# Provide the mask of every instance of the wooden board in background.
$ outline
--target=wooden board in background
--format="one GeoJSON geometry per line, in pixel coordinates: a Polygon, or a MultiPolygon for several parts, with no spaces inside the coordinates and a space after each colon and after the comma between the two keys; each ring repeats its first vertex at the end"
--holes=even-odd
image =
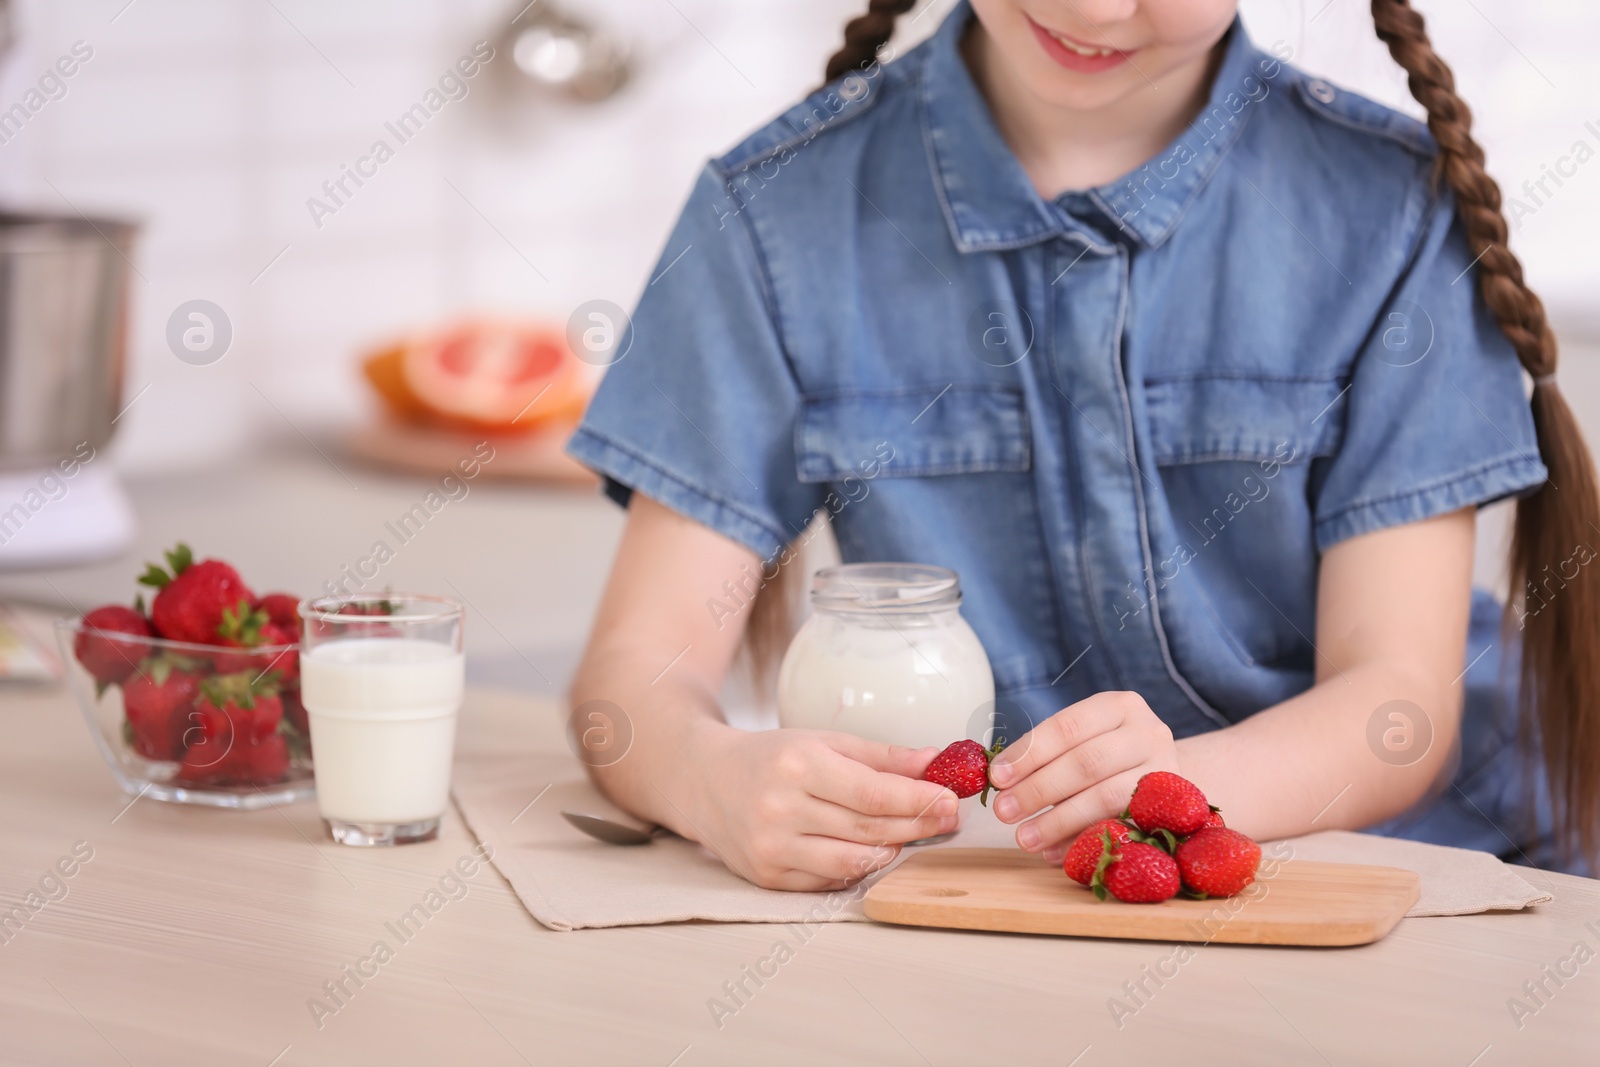
{"type": "Polygon", "coordinates": [[[570,422],[522,436],[480,436],[407,425],[385,420],[363,425],[346,436],[345,447],[353,455],[373,463],[435,477],[455,470],[459,461],[472,456],[474,447],[486,438],[494,445],[496,457],[481,468],[481,477],[502,480],[519,480],[560,486],[593,487],[598,483],[595,475],[562,451],[573,428],[570,422]]]}
{"type": "Polygon", "coordinates": [[[1421,883],[1415,872],[1388,867],[1291,861],[1268,864],[1257,884],[1235,900],[1178,898],[1154,905],[1097,900],[1089,890],[1068,879],[1058,866],[1016,849],[930,849],[909,857],[869,890],[863,904],[867,917],[885,923],[980,930],[1148,940],[1318,946],[1360,945],[1384,938],[1418,898],[1421,883]]]}

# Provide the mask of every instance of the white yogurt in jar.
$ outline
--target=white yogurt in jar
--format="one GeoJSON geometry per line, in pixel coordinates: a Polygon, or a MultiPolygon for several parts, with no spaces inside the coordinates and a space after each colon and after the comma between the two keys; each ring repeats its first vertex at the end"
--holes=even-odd
{"type": "Polygon", "coordinates": [[[447,806],[456,721],[463,694],[464,662],[461,652],[441,642],[404,638],[353,638],[320,644],[301,656],[301,695],[310,726],[319,808],[323,818],[353,823],[404,824],[439,817],[447,806]]]}
{"type": "Polygon", "coordinates": [[[843,731],[874,740],[913,747],[942,747],[968,736],[985,743],[995,701],[990,663],[978,638],[959,613],[960,595],[956,575],[947,569],[907,564],[856,564],[819,571],[813,583],[813,613],[791,643],[780,670],[777,697],[781,726],[843,731]]]}

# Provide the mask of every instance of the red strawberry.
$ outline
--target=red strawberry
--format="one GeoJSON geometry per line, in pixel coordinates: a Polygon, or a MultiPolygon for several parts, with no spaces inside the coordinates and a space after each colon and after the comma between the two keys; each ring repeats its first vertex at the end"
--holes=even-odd
{"type": "Polygon", "coordinates": [[[215,560],[194,561],[188,545],[180,544],[165,555],[172,573],[152,563],[138,582],[159,589],[152,604],[151,618],[157,632],[167,639],[195,643],[218,643],[226,611],[249,614],[255,597],[231,565],[215,560]]]}
{"type": "Polygon", "coordinates": [[[284,718],[299,736],[297,740],[302,744],[309,754],[310,748],[310,734],[307,714],[297,689],[287,689],[281,695],[284,718]]]}
{"type": "Polygon", "coordinates": [[[1175,858],[1184,885],[1195,893],[1218,897],[1228,897],[1236,894],[1253,882],[1261,857],[1261,848],[1254,840],[1239,832],[1223,827],[1205,827],[1177,847],[1175,858]]]}
{"type": "Polygon", "coordinates": [[[1114,846],[1129,842],[1129,827],[1120,819],[1103,819],[1093,824],[1080,833],[1068,850],[1063,861],[1063,868],[1066,874],[1075,881],[1085,886],[1090,885],[1095,871],[1106,848],[1105,838],[1108,834],[1114,846]]]}
{"type": "Polygon", "coordinates": [[[133,640],[122,640],[113,635],[123,634],[146,638],[156,635],[141,611],[121,605],[107,605],[92,610],[83,617],[81,627],[74,641],[74,655],[101,686],[120,682],[132,674],[149,649],[147,642],[133,640]]]}
{"type": "Polygon", "coordinates": [[[299,632],[271,621],[263,609],[255,608],[246,614],[226,609],[220,629],[221,643],[224,647],[241,649],[237,652],[219,652],[211,657],[217,674],[248,672],[254,677],[274,675],[281,687],[299,678],[298,652],[299,632]]]}
{"type": "Polygon", "coordinates": [[[289,757],[286,743],[278,731],[284,708],[273,680],[248,671],[230,675],[213,676],[203,682],[191,716],[190,745],[179,772],[180,780],[192,784],[233,785],[267,784],[281,779],[288,769],[289,757]]]}
{"type": "Polygon", "coordinates": [[[271,784],[281,780],[289,769],[290,759],[288,746],[283,735],[273,733],[257,741],[238,739],[224,750],[219,744],[213,751],[215,755],[191,749],[180,768],[179,779],[188,784],[250,786],[271,784]]]}
{"type": "Polygon", "coordinates": [[[298,651],[299,633],[298,628],[289,628],[275,622],[270,622],[263,629],[263,647],[288,646],[271,656],[259,656],[261,670],[276,672],[280,687],[287,686],[299,679],[298,651]]]}
{"type": "Polygon", "coordinates": [[[301,620],[298,611],[298,598],[286,593],[272,593],[261,596],[255,603],[256,608],[265,611],[271,621],[298,635],[301,620]]]}
{"type": "Polygon", "coordinates": [[[263,695],[256,697],[252,710],[252,727],[250,733],[251,740],[257,742],[277,733],[283,712],[281,699],[277,694],[263,695]]]}
{"type": "Polygon", "coordinates": [[[122,689],[124,709],[135,751],[145,758],[155,760],[174,760],[183,755],[189,713],[199,692],[200,680],[192,671],[180,668],[181,661],[174,657],[156,656],[145,660],[138,672],[124,681],[122,689]]]}
{"type": "Polygon", "coordinates": [[[1157,771],[1146,774],[1139,779],[1128,805],[1127,813],[1142,831],[1150,834],[1164,829],[1174,835],[1183,836],[1196,832],[1206,824],[1211,809],[1204,795],[1197,786],[1173,772],[1157,771]]]}
{"type": "Polygon", "coordinates": [[[1153,845],[1135,842],[1130,842],[1116,847],[1114,852],[1109,847],[1102,869],[1096,871],[1093,887],[1098,898],[1103,900],[1107,892],[1121,901],[1132,903],[1157,903],[1172,898],[1180,891],[1179,867],[1171,855],[1153,845]]]}
{"type": "Polygon", "coordinates": [[[289,720],[289,725],[304,734],[311,734],[311,724],[306,718],[306,706],[300,700],[300,689],[285,689],[277,698],[283,702],[283,717],[289,720]]]}
{"type": "Polygon", "coordinates": [[[201,683],[196,709],[214,726],[217,722],[212,712],[220,712],[230,722],[232,737],[237,741],[256,742],[275,732],[282,717],[283,707],[274,681],[270,676],[263,678],[251,670],[234,674],[213,676],[201,683]]]}
{"type": "Polygon", "coordinates": [[[1212,827],[1225,828],[1226,825],[1220,810],[1212,808],[1209,813],[1205,827],[1209,828],[1212,827]]]}
{"type": "Polygon", "coordinates": [[[219,776],[226,772],[226,761],[235,744],[234,725],[228,715],[207,701],[199,702],[190,710],[183,736],[187,745],[178,774],[179,781],[190,783],[202,782],[219,776]]]}
{"type": "Polygon", "coordinates": [[[267,785],[281,780],[288,771],[290,762],[289,750],[285,739],[281,734],[273,733],[251,744],[235,747],[228,760],[235,783],[243,785],[267,785]]]}
{"type": "MultiPolygon", "coordinates": [[[[271,637],[276,633],[266,611],[241,604],[224,609],[213,642],[227,648],[252,649],[272,643],[271,637]]],[[[217,674],[229,674],[248,671],[258,674],[268,669],[269,657],[243,651],[215,654],[212,658],[217,674]]]]}
{"type": "Polygon", "coordinates": [[[980,802],[986,805],[988,791],[991,787],[988,778],[989,760],[1003,748],[1004,742],[999,740],[987,751],[978,741],[962,740],[951,744],[935,757],[923,774],[923,779],[949,788],[958,798],[966,798],[981,793],[980,802]]]}

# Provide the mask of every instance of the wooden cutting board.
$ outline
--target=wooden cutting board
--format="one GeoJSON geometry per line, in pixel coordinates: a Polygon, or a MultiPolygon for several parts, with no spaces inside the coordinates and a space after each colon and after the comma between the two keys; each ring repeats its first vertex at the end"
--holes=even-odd
{"type": "Polygon", "coordinates": [[[596,486],[597,477],[562,451],[574,427],[569,422],[524,435],[488,437],[399,424],[389,419],[362,425],[348,433],[344,442],[347,451],[363,460],[432,477],[457,472],[460,461],[473,457],[475,449],[486,440],[494,444],[493,460],[480,465],[478,477],[500,480],[514,480],[588,488],[596,486]]]}
{"type": "Polygon", "coordinates": [[[1097,900],[1089,890],[1068,879],[1058,866],[1014,849],[950,849],[930,849],[913,855],[871,887],[863,901],[866,916],[885,923],[979,930],[1170,941],[1323,946],[1361,945],[1384,937],[1418,898],[1421,886],[1417,873],[1397,868],[1302,861],[1264,861],[1257,882],[1236,898],[1200,900],[1177,898],[1156,905],[1097,900]]]}

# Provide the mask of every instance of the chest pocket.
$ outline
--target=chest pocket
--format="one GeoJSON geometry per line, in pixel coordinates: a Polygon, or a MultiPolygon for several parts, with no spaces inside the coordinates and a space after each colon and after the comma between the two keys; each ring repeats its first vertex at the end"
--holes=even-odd
{"type": "Polygon", "coordinates": [[[1159,472],[1165,503],[1152,518],[1156,582],[1174,613],[1196,631],[1173,645],[1180,668],[1204,695],[1217,650],[1206,643],[1219,637],[1245,664],[1299,666],[1307,654],[1305,634],[1313,632],[1316,559],[1311,501],[1314,460],[1334,455],[1340,446],[1345,419],[1345,384],[1339,380],[1209,376],[1147,381],[1144,388],[1149,449],[1159,472]]]}
{"type": "Polygon", "coordinates": [[[1300,462],[1336,453],[1342,436],[1344,383],[1335,379],[1281,379],[1221,376],[1147,381],[1144,388],[1153,460],[1160,467],[1211,461],[1276,459],[1281,462],[1300,462]]]}
{"type": "Polygon", "coordinates": [[[1030,430],[1021,390],[998,386],[953,384],[942,386],[873,391],[849,391],[805,396],[796,428],[797,475],[802,482],[835,482],[851,476],[876,476],[866,465],[882,462],[882,476],[895,477],[1029,471],[1031,464],[1030,430]]]}

